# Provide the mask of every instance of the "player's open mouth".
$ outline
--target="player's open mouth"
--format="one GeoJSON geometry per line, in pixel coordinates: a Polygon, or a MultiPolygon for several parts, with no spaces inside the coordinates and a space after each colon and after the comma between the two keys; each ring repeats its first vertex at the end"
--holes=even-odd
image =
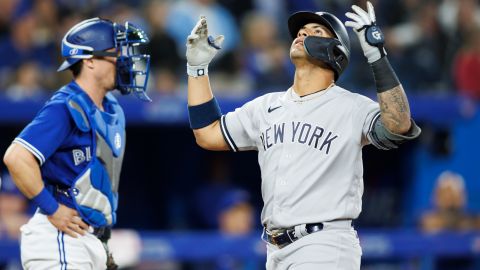
{"type": "Polygon", "coordinates": [[[294,44],[295,45],[299,44],[303,46],[303,40],[301,39],[297,39],[294,44]]]}

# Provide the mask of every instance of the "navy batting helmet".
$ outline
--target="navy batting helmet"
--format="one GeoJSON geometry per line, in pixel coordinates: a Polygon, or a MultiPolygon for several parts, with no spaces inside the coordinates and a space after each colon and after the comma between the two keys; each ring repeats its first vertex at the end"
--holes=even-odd
{"type": "Polygon", "coordinates": [[[127,21],[124,25],[120,25],[111,21],[99,18],[92,18],[81,22],[72,27],[66,34],[62,41],[62,56],[66,58],[57,71],[62,71],[67,69],[81,60],[91,58],[94,56],[106,56],[117,57],[116,66],[117,73],[116,84],[116,88],[123,94],[135,93],[137,97],[143,100],[150,100],[145,92],[148,79],[149,71],[150,56],[139,52],[138,46],[149,42],[149,40],[145,32],[127,21]],[[109,52],[105,51],[114,48],[117,52],[109,52]]]}
{"type": "Polygon", "coordinates": [[[350,43],[348,34],[346,29],[342,22],[334,15],[326,12],[315,12],[301,11],[293,14],[289,17],[288,22],[289,31],[293,40],[297,35],[299,30],[305,25],[309,23],[318,23],[325,26],[334,34],[335,38],[327,38],[310,36],[305,39],[304,44],[306,51],[310,56],[327,64],[335,72],[335,80],[337,80],[348,64],[350,56],[350,43]]]}

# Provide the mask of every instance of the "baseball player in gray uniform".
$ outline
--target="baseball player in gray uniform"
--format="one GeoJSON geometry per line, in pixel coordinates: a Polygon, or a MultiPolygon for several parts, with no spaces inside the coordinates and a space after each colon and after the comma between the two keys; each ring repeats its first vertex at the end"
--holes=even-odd
{"type": "Polygon", "coordinates": [[[360,269],[361,249],[356,232],[351,223],[361,213],[363,185],[362,147],[370,143],[382,150],[397,148],[402,142],[418,137],[420,129],[411,118],[409,106],[404,90],[389,63],[383,46],[384,42],[383,35],[376,23],[373,6],[367,1],[367,11],[355,5],[346,15],[350,20],[344,24],[352,28],[357,35],[375,79],[378,103],[366,97],[342,88],[335,83],[347,66],[350,55],[350,42],[345,26],[332,14],[325,12],[298,12],[290,16],[288,25],[293,41],[290,48],[290,58],[296,68],[293,85],[287,91],[266,94],[251,101],[232,112],[223,116],[209,86],[208,65],[220,48],[224,37],[220,35],[215,38],[208,35],[206,18],[202,16],[187,39],[188,100],[190,121],[197,143],[203,148],[211,150],[230,150],[234,151],[257,150],[262,179],[262,194],[264,202],[261,218],[264,229],[263,238],[267,243],[267,270],[294,269],[298,270],[329,269],[360,269]]]}

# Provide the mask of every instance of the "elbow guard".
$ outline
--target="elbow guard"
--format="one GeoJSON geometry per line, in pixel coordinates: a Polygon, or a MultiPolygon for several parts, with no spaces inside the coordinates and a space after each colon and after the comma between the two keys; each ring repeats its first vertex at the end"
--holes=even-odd
{"type": "Polygon", "coordinates": [[[405,134],[396,134],[389,131],[384,125],[380,118],[380,114],[378,114],[373,121],[373,125],[367,135],[367,137],[372,144],[377,148],[383,150],[388,150],[398,148],[398,146],[408,140],[416,139],[420,134],[421,130],[412,119],[411,124],[410,130],[405,134]]]}

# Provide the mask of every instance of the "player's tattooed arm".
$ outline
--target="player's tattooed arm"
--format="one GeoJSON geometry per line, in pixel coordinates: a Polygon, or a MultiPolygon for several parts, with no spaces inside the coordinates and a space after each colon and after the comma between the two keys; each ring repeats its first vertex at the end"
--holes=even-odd
{"type": "Polygon", "coordinates": [[[381,119],[384,125],[390,132],[398,134],[404,134],[408,132],[411,126],[411,117],[409,104],[404,90],[402,86],[398,85],[391,89],[377,94],[380,106],[381,112],[381,119]]]}
{"type": "Polygon", "coordinates": [[[409,104],[406,95],[402,86],[387,58],[387,54],[384,45],[385,40],[383,34],[376,23],[376,17],[373,6],[368,0],[365,10],[353,4],[352,11],[345,14],[350,20],[345,22],[345,25],[353,28],[359,40],[362,49],[366,58],[372,69],[381,110],[381,119],[383,126],[392,133],[400,135],[405,135],[412,131],[416,137],[420,134],[420,130],[411,119],[409,104]]]}

